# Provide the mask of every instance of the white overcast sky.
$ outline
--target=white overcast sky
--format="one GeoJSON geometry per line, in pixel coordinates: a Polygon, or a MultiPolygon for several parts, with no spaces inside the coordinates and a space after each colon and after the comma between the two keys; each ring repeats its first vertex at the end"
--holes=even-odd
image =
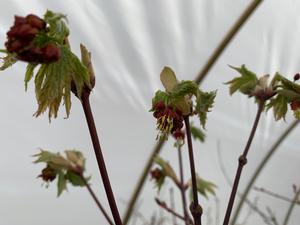
{"type": "MultiPolygon", "coordinates": [[[[121,213],[125,212],[126,206],[143,166],[155,143],[156,132],[154,120],[149,110],[154,92],[162,87],[159,78],[160,72],[165,65],[172,67],[176,73],[179,80],[193,79],[227,31],[250,1],[242,0],[163,0],[126,1],[122,0],[85,0],[81,1],[61,0],[1,0],[0,5],[0,38],[3,47],[6,37],[6,32],[12,24],[14,14],[23,16],[32,13],[42,16],[47,9],[67,14],[71,32],[70,41],[73,49],[78,55],[80,42],[84,43],[91,52],[97,81],[91,99],[97,125],[112,184],[121,213]]],[[[103,204],[108,208],[99,175],[82,109],[77,99],[73,98],[70,119],[64,119],[64,113],[62,109],[58,118],[49,124],[46,114],[37,119],[32,116],[37,106],[35,98],[33,81],[25,93],[23,84],[25,64],[19,63],[0,74],[0,94],[1,98],[0,119],[1,148],[0,167],[0,225],[58,225],[105,224],[105,221],[85,189],[69,187],[69,192],[56,199],[56,185],[52,183],[48,189],[41,187],[41,181],[36,178],[43,166],[32,164],[32,155],[42,148],[57,151],[73,148],[82,150],[87,159],[87,173],[92,175],[92,186],[103,204]]],[[[237,165],[237,159],[250,131],[256,110],[253,100],[239,94],[230,97],[225,82],[238,75],[227,66],[245,64],[260,75],[268,74],[273,75],[277,70],[289,78],[300,71],[300,16],[299,12],[300,2],[296,0],[265,0],[235,38],[210,72],[202,85],[203,90],[218,90],[215,107],[208,117],[207,130],[207,141],[203,144],[195,143],[195,155],[197,171],[202,177],[218,184],[217,195],[220,200],[220,220],[222,221],[230,189],[226,182],[218,161],[217,143],[220,143],[220,155],[231,180],[237,165]]],[[[299,139],[300,130],[297,128],[282,145],[258,180],[256,185],[293,198],[292,184],[300,185],[300,180],[298,172],[300,168],[299,139]]],[[[276,139],[293,120],[291,115],[287,116],[286,122],[275,123],[271,112],[263,115],[249,157],[241,182],[242,189],[256,166],[276,139]]],[[[148,220],[153,213],[158,213],[158,209],[153,200],[156,193],[151,182],[147,182],[139,202],[139,210],[148,220]]],[[[250,197],[254,199],[257,195],[259,207],[264,210],[268,206],[273,209],[281,224],[289,204],[273,198],[253,192],[250,197]]],[[[170,142],[163,148],[162,155],[177,168],[177,155],[170,142]]],[[[214,219],[215,203],[213,197],[209,200],[199,197],[205,212],[211,211],[214,219]]],[[[300,218],[300,211],[296,207],[289,225],[297,225],[300,218]]],[[[246,224],[263,224],[262,219],[253,213],[246,224]]],[[[189,176],[187,152],[184,148],[185,177],[189,176]]],[[[160,198],[168,200],[168,188],[172,186],[170,181],[169,186],[161,191],[160,198]]],[[[182,210],[179,200],[175,208],[182,210]]],[[[241,220],[248,211],[245,207],[241,220]]],[[[208,221],[204,215],[204,225],[208,221]]],[[[174,195],[180,196],[177,190],[174,195]]]]}

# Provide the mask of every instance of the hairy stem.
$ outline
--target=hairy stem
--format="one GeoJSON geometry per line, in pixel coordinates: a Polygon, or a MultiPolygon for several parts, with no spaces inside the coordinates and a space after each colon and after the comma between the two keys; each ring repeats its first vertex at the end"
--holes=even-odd
{"type": "Polygon", "coordinates": [[[259,176],[262,171],[274,154],[280,145],[286,138],[290,133],[298,124],[300,120],[295,120],[283,133],[271,147],[256,169],[254,173],[250,179],[247,185],[245,190],[242,195],[238,205],[237,206],[232,218],[231,225],[235,225],[239,214],[252,187],[256,180],[259,176]]]}
{"type": "Polygon", "coordinates": [[[94,149],[100,173],[106,193],[107,197],[113,217],[116,225],[122,225],[122,223],[116,203],[112,189],[110,183],[109,177],[107,172],[105,163],[100,144],[92,112],[89,100],[89,94],[83,94],[81,100],[86,119],[88,126],[94,149]]]}
{"type": "Polygon", "coordinates": [[[264,108],[265,101],[261,100],[260,100],[258,104],[258,108],[256,116],[251,132],[244,150],[238,161],[239,161],[238,168],[235,177],[230,197],[227,207],[225,216],[224,218],[223,225],[228,225],[229,223],[230,217],[232,210],[235,198],[235,197],[237,193],[238,186],[242,171],[243,168],[247,162],[247,155],[249,150],[257,128],[261,114],[264,108]]]}
{"type": "Polygon", "coordinates": [[[188,145],[189,158],[190,164],[190,168],[192,184],[193,201],[191,204],[190,208],[192,216],[193,216],[195,225],[201,225],[202,208],[201,207],[199,204],[198,198],[197,187],[197,183],[196,176],[194,159],[192,142],[191,135],[189,120],[189,116],[185,116],[184,119],[186,130],[187,139],[188,145]]]}
{"type": "Polygon", "coordinates": [[[178,156],[179,164],[180,178],[180,182],[181,184],[179,189],[180,189],[181,196],[182,200],[182,204],[185,221],[185,224],[188,225],[190,224],[190,218],[188,213],[187,208],[186,193],[185,195],[186,190],[184,186],[184,174],[183,170],[182,153],[181,147],[179,144],[178,149],[178,156]]]}
{"type": "Polygon", "coordinates": [[[82,174],[79,174],[79,175],[84,183],[89,192],[99,209],[102,213],[106,219],[107,221],[110,225],[114,225],[113,221],[111,219],[108,214],[105,210],[103,206],[101,204],[94,192],[91,188],[89,184],[82,174]]]}
{"type": "Polygon", "coordinates": [[[299,200],[300,193],[300,189],[299,187],[295,194],[293,200],[290,205],[287,212],[284,220],[283,225],[287,225],[293,210],[295,206],[297,201],[299,200]]]}

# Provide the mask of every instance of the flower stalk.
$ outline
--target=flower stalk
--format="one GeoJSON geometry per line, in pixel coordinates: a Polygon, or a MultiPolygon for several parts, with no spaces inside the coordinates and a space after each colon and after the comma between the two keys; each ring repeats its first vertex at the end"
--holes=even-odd
{"type": "Polygon", "coordinates": [[[256,116],[251,132],[244,150],[241,156],[239,157],[238,162],[239,162],[237,171],[235,177],[229,201],[227,206],[226,213],[224,218],[223,225],[228,225],[229,223],[230,217],[232,210],[236,194],[237,194],[237,190],[243,167],[246,165],[247,161],[247,155],[248,153],[253,139],[258,126],[259,121],[261,114],[263,111],[265,104],[265,100],[257,100],[259,101],[258,106],[258,108],[256,116]]]}
{"type": "Polygon", "coordinates": [[[188,145],[189,156],[190,166],[191,175],[192,185],[193,201],[190,206],[190,210],[192,215],[193,216],[195,225],[201,225],[202,208],[201,207],[199,204],[197,190],[197,184],[194,159],[193,153],[193,149],[191,135],[190,129],[189,116],[185,116],[184,119],[185,124],[186,128],[186,132],[188,145]]]}
{"type": "Polygon", "coordinates": [[[92,141],[93,146],[99,169],[100,173],[106,193],[107,197],[113,217],[116,225],[122,225],[121,217],[120,216],[114,196],[111,186],[105,163],[100,144],[92,112],[90,104],[89,97],[90,91],[88,91],[84,90],[82,96],[81,101],[84,112],[89,130],[92,141]]]}

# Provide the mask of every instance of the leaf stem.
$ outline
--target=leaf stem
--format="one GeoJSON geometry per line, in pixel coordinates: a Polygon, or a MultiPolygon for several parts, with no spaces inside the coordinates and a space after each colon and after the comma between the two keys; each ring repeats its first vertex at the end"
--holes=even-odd
{"type": "Polygon", "coordinates": [[[299,124],[300,120],[295,120],[283,133],[271,147],[256,169],[254,173],[250,179],[247,185],[245,190],[242,195],[238,205],[237,205],[236,209],[232,218],[231,225],[237,224],[236,223],[236,221],[246,199],[253,185],[266,165],[272,157],[280,145],[286,138],[295,127],[299,124]]]}
{"type": "Polygon", "coordinates": [[[89,92],[87,95],[84,91],[81,100],[87,123],[92,141],[96,158],[103,183],[106,193],[107,197],[113,217],[116,225],[122,225],[122,223],[116,203],[112,189],[110,183],[109,177],[107,172],[105,163],[100,144],[92,112],[89,99],[89,92]]]}
{"type": "Polygon", "coordinates": [[[237,194],[237,190],[243,167],[246,165],[247,161],[247,155],[249,150],[257,128],[261,114],[264,108],[265,102],[266,101],[260,100],[258,104],[258,108],[256,116],[251,132],[244,150],[242,155],[239,157],[238,162],[239,162],[237,171],[235,177],[231,193],[226,212],[223,223],[223,225],[228,225],[236,194],[237,194]]]}
{"type": "Polygon", "coordinates": [[[185,221],[185,220],[184,216],[183,216],[179,214],[169,207],[168,207],[166,203],[162,201],[157,198],[155,198],[155,201],[159,206],[167,211],[178,218],[185,221]]]}
{"type": "Polygon", "coordinates": [[[195,225],[201,225],[202,208],[201,207],[198,200],[197,185],[196,176],[194,158],[193,153],[193,149],[191,135],[189,119],[189,116],[185,116],[184,119],[186,130],[187,139],[188,145],[189,158],[190,164],[190,168],[192,184],[193,201],[191,204],[190,209],[192,216],[193,216],[195,225]]]}
{"type": "Polygon", "coordinates": [[[114,225],[114,224],[108,214],[105,210],[104,208],[101,204],[97,197],[91,188],[89,184],[82,174],[79,174],[79,175],[84,183],[90,194],[98,207],[103,214],[107,221],[110,225],[114,225]]]}

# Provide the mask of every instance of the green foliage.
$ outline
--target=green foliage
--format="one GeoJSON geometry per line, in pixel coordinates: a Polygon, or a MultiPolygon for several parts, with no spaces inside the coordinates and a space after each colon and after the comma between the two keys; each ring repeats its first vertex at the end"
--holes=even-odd
{"type": "Polygon", "coordinates": [[[1,66],[0,67],[0,71],[2,71],[10,67],[15,63],[17,62],[16,54],[14,53],[10,53],[6,51],[1,51],[1,52],[6,54],[7,55],[1,58],[1,59],[3,62],[1,66]]]}
{"type": "Polygon", "coordinates": [[[205,140],[205,135],[203,131],[199,128],[195,127],[196,126],[191,125],[191,133],[192,135],[195,140],[199,140],[200,142],[204,142],[205,140]]]}
{"type": "Polygon", "coordinates": [[[47,10],[47,11],[44,16],[44,19],[49,26],[49,31],[47,31],[48,36],[49,36],[55,39],[58,43],[63,44],[66,38],[69,34],[69,30],[66,25],[64,20],[66,20],[66,16],[62,14],[58,13],[55,13],[51,11],[47,10]]]}
{"type": "Polygon", "coordinates": [[[230,67],[240,73],[241,75],[240,77],[236,77],[230,81],[226,83],[230,85],[229,87],[230,91],[230,95],[234,94],[237,91],[239,91],[243,93],[243,94],[250,95],[251,93],[255,88],[258,82],[258,78],[257,78],[256,74],[246,68],[243,64],[240,68],[231,66],[230,67]]]}
{"type": "MultiPolygon", "coordinates": [[[[50,121],[52,117],[56,118],[61,101],[63,100],[67,116],[68,117],[70,113],[71,103],[71,82],[74,82],[77,90],[78,96],[81,96],[82,90],[85,85],[90,86],[90,83],[88,74],[87,69],[71,51],[68,47],[62,45],[61,50],[61,58],[56,62],[48,64],[42,64],[39,69],[35,77],[35,88],[36,96],[38,104],[38,108],[35,114],[36,117],[42,114],[48,109],[49,111],[48,115],[50,121]]],[[[27,84],[30,79],[25,79],[27,84]]],[[[29,78],[33,77],[31,75],[29,78]]]]}
{"type": "MultiPolygon", "coordinates": [[[[152,99],[152,105],[153,107],[156,103],[163,102],[167,105],[170,103],[170,95],[167,93],[163,91],[159,90],[157,91],[156,91],[155,95],[152,99]]],[[[149,110],[152,111],[153,111],[153,109],[149,110]]]]}
{"type": "MultiPolygon", "coordinates": [[[[67,184],[69,183],[74,186],[85,186],[88,181],[91,177],[83,178],[83,173],[85,169],[85,159],[81,152],[74,150],[65,150],[66,157],[64,157],[58,153],[53,153],[45,150],[41,150],[41,152],[33,156],[38,158],[33,163],[45,163],[47,168],[51,168],[57,175],[57,195],[60,196],[64,190],[67,190],[67,184]]],[[[47,182],[51,182],[54,178],[50,180],[50,181],[46,179],[47,182]]],[[[38,177],[43,177],[43,173],[38,177]]]]}
{"type": "Polygon", "coordinates": [[[273,108],[274,117],[276,121],[282,119],[286,120],[285,119],[285,116],[287,112],[288,108],[288,98],[283,95],[277,95],[276,97],[271,99],[269,103],[268,103],[266,107],[268,111],[271,108],[273,108]]]}
{"type": "Polygon", "coordinates": [[[162,157],[157,156],[154,158],[154,162],[160,166],[163,172],[166,176],[170,178],[176,183],[180,182],[179,181],[175,172],[171,165],[166,161],[161,158],[162,157]]]}
{"type": "Polygon", "coordinates": [[[207,118],[207,114],[213,106],[217,91],[205,92],[203,92],[199,90],[197,94],[195,112],[197,112],[199,117],[201,126],[202,126],[204,130],[205,128],[207,118]]]}
{"type": "Polygon", "coordinates": [[[198,89],[198,85],[193,81],[182,81],[176,85],[173,89],[171,93],[171,96],[174,98],[179,98],[183,97],[187,95],[194,95],[196,96],[198,89]]]}
{"type": "Polygon", "coordinates": [[[36,65],[29,63],[28,64],[26,68],[26,71],[24,80],[25,84],[25,89],[27,92],[28,83],[32,78],[34,74],[34,70],[37,65],[36,65]]]}
{"type": "MultiPolygon", "coordinates": [[[[215,189],[218,187],[215,184],[209,181],[203,179],[199,176],[197,175],[196,179],[197,185],[197,192],[201,195],[208,199],[208,195],[209,193],[215,196],[215,189]]],[[[191,201],[193,199],[192,192],[191,181],[189,182],[190,188],[190,197],[191,201]]]]}

